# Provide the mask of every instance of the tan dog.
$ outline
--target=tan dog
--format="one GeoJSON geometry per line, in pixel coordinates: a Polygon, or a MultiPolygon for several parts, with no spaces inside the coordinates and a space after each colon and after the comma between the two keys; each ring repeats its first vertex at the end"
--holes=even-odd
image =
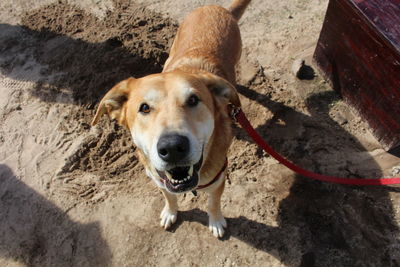
{"type": "Polygon", "coordinates": [[[102,115],[106,113],[130,130],[134,142],[138,149],[140,161],[144,164],[147,173],[161,189],[166,200],[165,206],[161,213],[161,226],[168,228],[176,221],[178,208],[176,194],[197,190],[209,193],[209,228],[216,237],[223,237],[226,222],[220,210],[220,201],[224,188],[226,160],[227,152],[232,140],[231,119],[228,113],[228,103],[240,107],[240,100],[234,87],[235,81],[235,65],[239,60],[241,52],[241,40],[237,21],[243,13],[250,0],[234,0],[228,10],[218,6],[207,6],[196,9],[185,19],[178,31],[162,73],[150,75],[139,79],[130,78],[119,83],[106,94],[100,103],[92,124],[96,125],[102,115]]]}

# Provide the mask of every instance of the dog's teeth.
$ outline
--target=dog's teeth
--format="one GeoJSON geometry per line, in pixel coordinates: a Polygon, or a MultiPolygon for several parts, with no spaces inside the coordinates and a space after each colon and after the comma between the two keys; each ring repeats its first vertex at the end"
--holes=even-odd
{"type": "Polygon", "coordinates": [[[167,177],[169,180],[173,180],[171,174],[167,171],[165,171],[165,173],[167,177]]]}
{"type": "Polygon", "coordinates": [[[188,172],[189,176],[192,176],[193,174],[194,165],[191,165],[191,166],[188,172]]]}

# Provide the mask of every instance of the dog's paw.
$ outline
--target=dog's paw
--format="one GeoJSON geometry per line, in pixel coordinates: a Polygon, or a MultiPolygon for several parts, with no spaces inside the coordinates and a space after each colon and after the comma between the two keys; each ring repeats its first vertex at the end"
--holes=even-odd
{"type": "Polygon", "coordinates": [[[222,217],[219,219],[214,219],[210,217],[209,220],[209,229],[215,237],[220,238],[224,236],[225,231],[224,227],[225,228],[227,227],[227,223],[224,217],[222,217]]]}
{"type": "Polygon", "coordinates": [[[173,212],[168,209],[165,206],[160,215],[160,226],[164,228],[164,229],[168,229],[171,225],[175,223],[177,219],[177,212],[173,212]]]}

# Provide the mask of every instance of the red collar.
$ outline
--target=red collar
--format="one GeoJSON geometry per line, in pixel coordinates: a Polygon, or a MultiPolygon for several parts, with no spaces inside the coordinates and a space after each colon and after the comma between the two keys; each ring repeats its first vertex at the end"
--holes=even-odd
{"type": "Polygon", "coordinates": [[[212,180],[208,183],[204,185],[198,185],[196,189],[203,189],[208,187],[216,182],[220,178],[222,173],[226,170],[228,163],[227,157],[225,161],[225,162],[222,168],[217,174],[214,178],[213,180],[212,180]]]}

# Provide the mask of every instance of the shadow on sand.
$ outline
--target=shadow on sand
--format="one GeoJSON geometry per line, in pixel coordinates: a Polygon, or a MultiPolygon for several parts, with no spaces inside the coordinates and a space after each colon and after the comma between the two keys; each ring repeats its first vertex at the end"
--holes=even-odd
{"type": "Polygon", "coordinates": [[[98,223],[83,224],[75,222],[63,211],[18,179],[7,165],[0,164],[0,257],[11,259],[29,266],[109,266],[112,258],[111,252],[106,242],[102,237],[100,227],[98,223]]]}
{"type": "Polygon", "coordinates": [[[109,11],[105,18],[101,19],[74,6],[62,1],[26,13],[22,19],[23,25],[19,26],[4,24],[0,24],[0,73],[15,80],[30,81],[36,82],[30,93],[46,102],[65,102],[77,104],[93,109],[103,95],[118,82],[131,76],[138,77],[161,71],[162,65],[168,56],[167,52],[177,27],[173,21],[162,17],[161,15],[122,1],[115,0],[113,12],[109,11]]]}

